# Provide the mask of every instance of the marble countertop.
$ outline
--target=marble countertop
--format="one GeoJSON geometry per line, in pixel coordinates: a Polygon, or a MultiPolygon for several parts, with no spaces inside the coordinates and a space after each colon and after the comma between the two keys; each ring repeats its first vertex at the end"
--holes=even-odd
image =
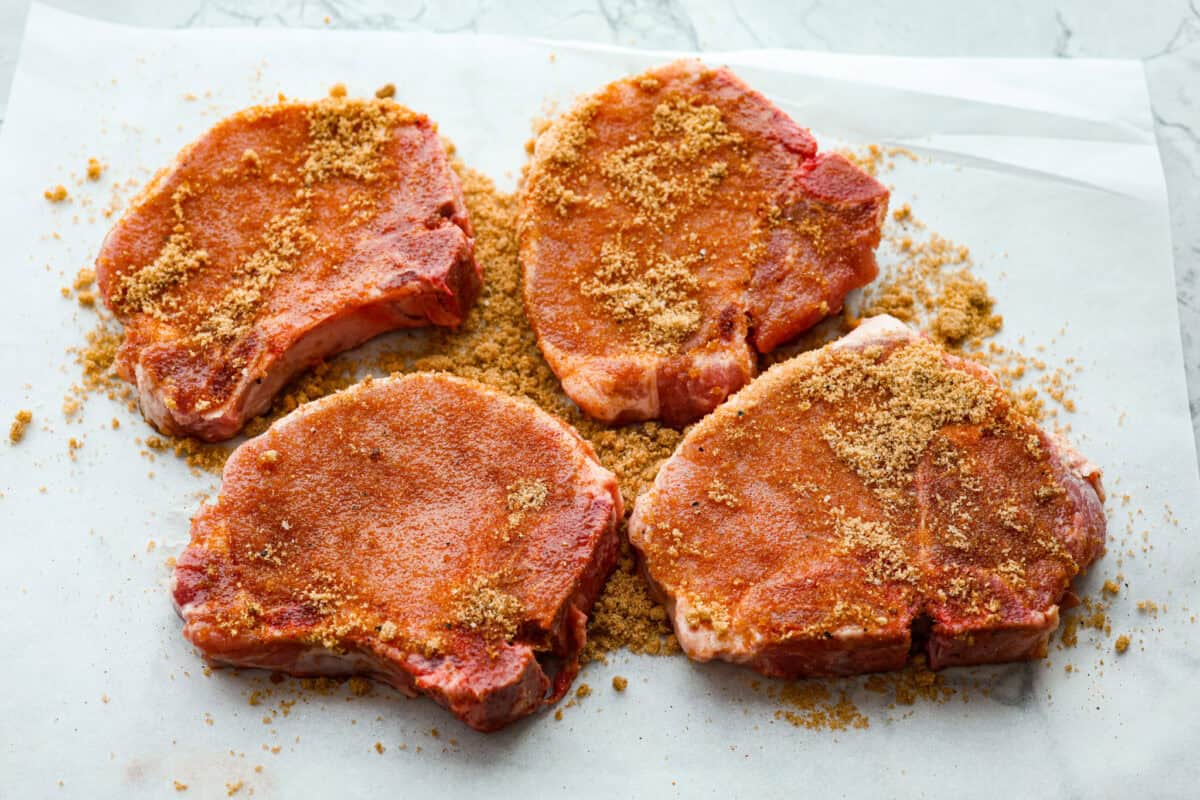
{"type": "MultiPolygon", "coordinates": [[[[852,4],[804,0],[783,5],[772,0],[570,0],[511,3],[475,1],[433,3],[416,0],[181,0],[167,4],[153,0],[48,0],[51,6],[116,22],[159,27],[218,26],[287,26],[475,32],[588,40],[634,46],[707,50],[767,47],[921,56],[1098,57],[1137,58],[1145,64],[1170,201],[1179,309],[1194,431],[1200,443],[1200,0],[1152,0],[1108,6],[1100,13],[1091,0],[1062,0],[1054,5],[1037,0],[939,2],[935,0],[865,0],[852,4]]],[[[4,111],[29,0],[0,0],[0,116],[4,111]]]]}

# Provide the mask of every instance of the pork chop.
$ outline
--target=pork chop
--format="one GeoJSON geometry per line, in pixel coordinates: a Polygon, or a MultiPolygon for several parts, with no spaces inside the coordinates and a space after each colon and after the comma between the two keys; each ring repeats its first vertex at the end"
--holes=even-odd
{"type": "Polygon", "coordinates": [[[1018,412],[986,368],[949,354],[891,317],[874,317],[836,343],[774,366],[693,428],[635,506],[628,532],[652,584],[665,601],[681,646],[694,660],[725,659],[776,677],[830,676],[901,668],[913,646],[924,649],[931,668],[1042,657],[1058,619],[1058,604],[1074,578],[1104,551],[1105,525],[1099,469],[1018,412]]]}
{"type": "Polygon", "coordinates": [[[172,597],[185,623],[183,634],[213,663],[265,668],[303,676],[360,674],[383,681],[408,694],[426,693],[474,729],[493,731],[563,696],[578,670],[588,613],[618,555],[617,524],[623,513],[615,476],[597,463],[591,447],[567,426],[531,404],[465,379],[428,373],[364,383],[301,407],[237,449],[225,467],[220,498],[193,518],[191,542],[176,563],[172,597]]]}
{"type": "Polygon", "coordinates": [[[538,138],[520,201],[519,241],[526,310],[545,357],[567,393],[588,415],[609,423],[658,418],[677,426],[702,417],[756,374],[758,358],[840,309],[847,293],[870,282],[878,274],[874,257],[888,200],[888,190],[838,154],[818,154],[814,137],[725,68],[710,69],[695,61],[680,61],[609,85],[554,121],[538,138]]]}
{"type": "Polygon", "coordinates": [[[459,185],[432,121],[391,101],[330,98],[317,102],[287,102],[245,110],[221,122],[178,155],[173,165],[158,174],[108,235],[96,262],[100,289],[107,305],[126,328],[116,365],[123,378],[137,385],[143,415],[163,432],[215,441],[235,436],[246,420],[263,411],[290,377],[326,357],[391,329],[424,325],[457,326],[479,293],[481,277],[473,256],[472,232],[459,185]]]}

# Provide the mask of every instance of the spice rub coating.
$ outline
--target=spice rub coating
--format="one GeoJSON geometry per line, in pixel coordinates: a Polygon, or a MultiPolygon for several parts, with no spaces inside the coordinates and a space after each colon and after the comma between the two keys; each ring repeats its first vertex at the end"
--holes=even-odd
{"type": "Polygon", "coordinates": [[[361,674],[381,680],[409,694],[426,693],[476,730],[495,730],[560,698],[571,687],[586,638],[587,616],[618,556],[617,524],[624,513],[615,477],[598,463],[591,447],[566,425],[533,405],[472,381],[443,374],[420,374],[369,381],[301,407],[237,449],[225,466],[221,496],[193,519],[191,542],[176,563],[172,597],[185,622],[184,634],[211,662],[277,670],[303,676],[361,674]],[[548,675],[547,657],[560,666],[548,675]]]}
{"type": "Polygon", "coordinates": [[[473,256],[472,232],[459,183],[431,120],[389,100],[357,100],[333,97],[316,102],[287,102],[247,109],[227,118],[181,152],[171,166],[158,174],[105,239],[95,266],[103,300],[125,326],[125,339],[116,362],[121,376],[137,385],[142,412],[162,432],[214,441],[233,437],[247,419],[263,411],[290,376],[326,357],[391,329],[427,325],[458,326],[479,292],[481,277],[473,256]]]}
{"type": "Polygon", "coordinates": [[[680,61],[611,84],[559,117],[538,136],[520,201],[519,239],[526,309],[544,355],[570,397],[588,414],[607,423],[660,418],[678,426],[705,415],[757,373],[757,353],[766,353],[840,309],[847,292],[870,282],[878,272],[874,257],[889,196],[886,188],[838,154],[819,154],[813,136],[725,68],[712,69],[693,61],[680,61]]]}
{"type": "Polygon", "coordinates": [[[1058,619],[1058,605],[1072,580],[1104,551],[1105,525],[1099,469],[1019,413],[988,371],[975,363],[949,354],[889,316],[871,318],[839,342],[774,366],[693,428],[635,505],[628,532],[653,587],[665,601],[680,644],[693,659],[742,662],[767,675],[785,677],[841,675],[901,668],[914,646],[923,649],[932,668],[1042,657],[1058,619]]]}

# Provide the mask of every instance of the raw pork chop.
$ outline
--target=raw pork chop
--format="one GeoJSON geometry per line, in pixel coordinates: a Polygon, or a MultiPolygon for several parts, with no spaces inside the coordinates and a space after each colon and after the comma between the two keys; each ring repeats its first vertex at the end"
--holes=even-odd
{"type": "Polygon", "coordinates": [[[1094,562],[1104,549],[1105,525],[1099,469],[1017,412],[989,372],[978,364],[950,355],[890,317],[875,317],[837,343],[774,366],[691,430],[635,507],[629,531],[651,581],[666,602],[678,639],[688,654],[697,660],[726,659],[778,677],[839,675],[901,668],[915,640],[933,668],[1041,657],[1058,622],[1058,604],[1074,576],[1094,562]]]}
{"type": "Polygon", "coordinates": [[[848,292],[871,281],[877,272],[874,256],[888,199],[888,190],[838,154],[819,154],[813,136],[726,69],[711,69],[692,61],[681,61],[614,83],[578,104],[539,135],[522,197],[519,235],[526,309],[544,355],[570,397],[588,414],[607,423],[659,418],[678,426],[703,416],[757,373],[757,358],[838,310],[848,292]]]}
{"type": "Polygon", "coordinates": [[[614,476],[596,462],[592,448],[567,426],[530,404],[469,381],[442,375],[420,374],[365,383],[306,405],[237,449],[226,465],[221,496],[193,519],[192,538],[175,569],[173,596],[185,624],[184,635],[213,662],[278,670],[302,676],[361,674],[381,680],[409,694],[426,693],[476,730],[493,731],[563,696],[577,673],[588,613],[617,557],[616,525],[623,511],[614,476]]]}
{"type": "Polygon", "coordinates": [[[331,98],[313,103],[292,102],[248,109],[225,120],[180,153],[172,167],[158,174],[105,240],[96,265],[104,300],[126,328],[117,363],[121,376],[137,385],[143,414],[161,431],[213,440],[229,439],[251,417],[263,411],[283,384],[301,369],[390,329],[427,325],[457,326],[480,291],[480,273],[474,261],[471,228],[458,182],[431,121],[390,101],[365,101],[331,98]]]}

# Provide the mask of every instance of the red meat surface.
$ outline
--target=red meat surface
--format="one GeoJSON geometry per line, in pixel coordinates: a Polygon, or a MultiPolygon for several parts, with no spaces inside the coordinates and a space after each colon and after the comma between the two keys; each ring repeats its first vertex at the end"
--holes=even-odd
{"type": "Polygon", "coordinates": [[[623,512],[615,477],[599,465],[590,446],[564,424],[530,404],[466,380],[443,375],[421,374],[367,382],[301,407],[237,450],[226,464],[220,498],[193,518],[191,542],[175,566],[173,596],[184,622],[184,634],[211,662],[276,670],[302,676],[364,674],[409,693],[429,695],[473,728],[491,732],[562,697],[577,673],[588,613],[618,555],[617,524],[623,512]]]}
{"type": "Polygon", "coordinates": [[[1042,657],[1058,619],[1059,604],[1074,578],[1103,553],[1106,527],[1099,469],[1019,413],[985,367],[945,352],[891,317],[875,317],[833,344],[773,367],[692,428],[634,508],[628,531],[649,579],[668,609],[678,640],[688,655],[697,660],[725,659],[776,677],[841,675],[901,668],[914,647],[924,651],[932,668],[1042,657]]]}
{"type": "Polygon", "coordinates": [[[104,301],[124,325],[125,338],[116,362],[120,375],[137,386],[143,415],[162,432],[216,441],[233,437],[248,419],[262,412],[291,376],[331,355],[391,329],[426,325],[457,326],[479,293],[481,277],[473,255],[473,238],[459,183],[431,120],[390,101],[365,101],[331,98],[317,102],[289,102],[247,109],[217,124],[157,175],[106,238],[95,265],[104,301]]]}
{"type": "Polygon", "coordinates": [[[819,153],[813,136],[728,70],[682,60],[611,84],[580,102],[539,135],[521,196],[519,240],[526,310],[543,353],[568,394],[587,414],[608,423],[660,418],[673,426],[692,422],[711,410],[758,373],[758,358],[840,309],[847,293],[870,282],[878,274],[874,256],[887,206],[888,190],[839,154],[819,153]]]}

